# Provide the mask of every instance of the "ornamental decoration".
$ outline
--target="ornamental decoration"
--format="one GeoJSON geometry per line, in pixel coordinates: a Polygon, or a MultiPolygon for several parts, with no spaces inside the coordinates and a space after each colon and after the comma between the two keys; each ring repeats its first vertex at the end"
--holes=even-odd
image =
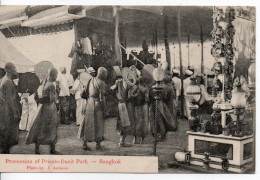
{"type": "MultiPolygon", "coordinates": [[[[213,43],[211,51],[212,56],[215,57],[215,63],[213,68],[216,77],[220,74],[223,74],[224,80],[221,84],[219,78],[214,81],[214,85],[215,91],[221,90],[219,86],[224,86],[224,100],[231,100],[231,95],[233,80],[234,64],[233,66],[234,52],[235,49],[234,44],[234,39],[235,31],[234,27],[232,23],[235,18],[235,9],[231,7],[215,7],[213,13],[213,29],[211,33],[213,39],[213,43]]],[[[214,96],[217,94],[215,93],[212,95],[214,96]]]]}

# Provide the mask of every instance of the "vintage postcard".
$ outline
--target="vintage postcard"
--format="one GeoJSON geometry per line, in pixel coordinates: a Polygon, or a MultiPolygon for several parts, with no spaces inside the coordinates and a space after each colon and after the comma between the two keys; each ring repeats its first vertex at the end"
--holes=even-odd
{"type": "Polygon", "coordinates": [[[256,6],[168,6],[92,5],[0,5],[0,172],[94,172],[117,173],[215,173],[219,174],[232,173],[255,174],[255,121],[256,47],[256,6]]]}

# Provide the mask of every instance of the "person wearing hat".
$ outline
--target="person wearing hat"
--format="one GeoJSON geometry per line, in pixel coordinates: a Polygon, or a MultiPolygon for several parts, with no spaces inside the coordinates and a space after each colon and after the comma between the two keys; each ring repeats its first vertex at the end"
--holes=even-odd
{"type": "Polygon", "coordinates": [[[177,111],[180,111],[179,98],[180,100],[181,90],[181,82],[182,84],[180,77],[179,79],[180,71],[177,69],[173,69],[172,72],[172,81],[174,86],[175,92],[175,100],[177,111]]]}
{"type": "MultiPolygon", "coordinates": [[[[86,99],[83,99],[81,96],[82,93],[84,89],[84,86],[78,77],[75,81],[71,90],[75,94],[76,106],[76,125],[79,126],[83,120],[84,118],[84,113],[86,105],[86,99]]],[[[89,75],[92,75],[88,78],[94,77],[95,76],[95,72],[94,68],[90,67],[86,70],[89,75]]]]}
{"type": "MultiPolygon", "coordinates": [[[[152,63],[152,59],[150,54],[148,50],[148,46],[145,40],[143,40],[142,45],[142,49],[144,50],[140,51],[139,58],[144,64],[150,64],[152,63]]],[[[142,69],[143,68],[143,64],[142,66],[138,61],[137,67],[138,69],[142,69]]]]}
{"type": "Polygon", "coordinates": [[[88,73],[93,77],[97,76],[96,75],[96,72],[94,68],[93,67],[89,67],[88,69],[87,67],[87,73],[88,73]]]}
{"type": "Polygon", "coordinates": [[[178,69],[173,69],[172,74],[173,72],[172,77],[173,77],[172,79],[176,92],[176,100],[178,100],[181,93],[181,79],[179,78],[180,72],[178,69]]]}
{"type": "Polygon", "coordinates": [[[122,147],[130,147],[131,145],[125,143],[125,140],[128,135],[130,135],[131,131],[131,127],[134,126],[134,122],[132,121],[130,121],[130,119],[126,103],[127,102],[128,86],[126,82],[126,81],[123,80],[122,75],[121,69],[117,66],[116,68],[114,65],[114,71],[116,75],[116,81],[114,85],[109,88],[116,93],[116,95],[118,102],[118,115],[116,128],[120,135],[119,146],[122,147]]]}
{"type": "Polygon", "coordinates": [[[59,100],[59,107],[61,119],[60,121],[62,124],[66,124],[66,125],[70,124],[69,119],[69,101],[70,91],[67,77],[66,76],[66,68],[62,66],[59,70],[60,70],[60,73],[56,81],[57,81],[58,86],[60,90],[58,98],[59,100]]]}
{"type": "Polygon", "coordinates": [[[191,81],[190,79],[193,74],[194,74],[193,71],[192,71],[188,69],[185,71],[186,80],[185,78],[183,82],[184,96],[184,100],[185,98],[184,105],[184,117],[187,118],[189,117],[190,111],[188,106],[189,102],[188,101],[185,97],[187,93],[186,92],[187,87],[189,86],[191,81]]]}

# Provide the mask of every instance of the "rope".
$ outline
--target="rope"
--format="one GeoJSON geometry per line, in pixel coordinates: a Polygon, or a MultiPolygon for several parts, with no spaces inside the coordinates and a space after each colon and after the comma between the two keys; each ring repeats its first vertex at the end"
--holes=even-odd
{"type": "MultiPolygon", "coordinates": [[[[143,62],[130,52],[130,56],[131,55],[137,60],[144,66],[146,65],[143,63],[143,62]]],[[[125,49],[119,42],[119,46],[122,48],[126,51],[126,47],[125,49]]]]}
{"type": "Polygon", "coordinates": [[[11,31],[9,27],[5,24],[5,27],[10,31],[12,35],[16,38],[15,34],[11,31]]]}

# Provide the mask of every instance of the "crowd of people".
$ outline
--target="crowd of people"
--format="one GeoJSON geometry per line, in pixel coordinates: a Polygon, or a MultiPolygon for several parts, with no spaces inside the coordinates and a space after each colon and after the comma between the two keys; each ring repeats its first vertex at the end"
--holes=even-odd
{"type": "MultiPolygon", "coordinates": [[[[71,52],[69,56],[73,58],[70,75],[65,67],[60,67],[59,71],[54,68],[49,69],[48,78],[42,81],[37,91],[18,94],[14,79],[17,79],[17,73],[15,65],[9,62],[4,67],[6,74],[0,81],[0,143],[1,153],[10,153],[10,148],[18,143],[19,130],[28,131],[26,139],[26,144],[35,144],[35,153],[40,154],[40,145],[49,145],[51,155],[56,153],[55,146],[57,139],[57,131],[59,124],[70,125],[74,120],[79,127],[78,134],[78,138],[83,140],[83,150],[93,150],[89,147],[88,142],[96,142],[96,150],[102,150],[105,148],[100,144],[104,139],[104,119],[109,116],[109,109],[107,106],[107,101],[108,97],[114,96],[118,104],[117,115],[117,126],[116,128],[120,135],[119,144],[120,147],[130,147],[132,144],[127,144],[125,140],[127,136],[133,136],[133,144],[142,143],[149,132],[154,136],[158,136],[160,140],[164,140],[168,131],[177,131],[177,116],[180,106],[181,86],[180,73],[177,69],[173,69],[172,73],[165,72],[164,80],[159,85],[163,88],[158,105],[157,129],[155,126],[155,94],[153,90],[155,83],[145,77],[135,64],[127,68],[135,82],[131,83],[124,77],[123,70],[118,66],[112,66],[116,76],[112,85],[113,79],[111,79],[111,70],[109,71],[104,67],[95,68],[91,67],[93,54],[89,38],[83,38],[73,45],[71,52]]],[[[202,96],[200,104],[212,100],[208,95],[202,82],[199,88],[201,88],[202,96]]],[[[143,44],[144,52],[141,53],[141,61],[149,64],[151,56],[146,56],[148,47],[145,42],[143,44]]],[[[195,72],[191,70],[187,70],[185,80],[183,81],[184,91],[190,82],[190,78],[195,72]]],[[[100,58],[109,58],[108,53],[104,53],[107,48],[103,48],[102,53],[96,56],[100,58]]],[[[189,110],[188,101],[185,101],[185,116],[189,117],[189,110]]]]}
{"type": "MultiPolygon", "coordinates": [[[[161,84],[163,90],[161,94],[161,101],[158,103],[157,134],[155,134],[154,120],[155,120],[155,95],[153,89],[154,83],[148,82],[146,78],[133,66],[129,68],[136,79],[136,84],[131,84],[122,76],[122,72],[118,66],[115,83],[107,91],[105,80],[107,76],[107,69],[101,66],[96,73],[92,67],[87,68],[85,72],[88,76],[86,84],[82,83],[79,75],[75,80],[66,73],[66,68],[62,67],[58,70],[54,68],[49,70],[48,78],[42,82],[37,91],[28,93],[18,94],[16,86],[13,81],[17,76],[16,67],[11,63],[7,63],[5,66],[6,75],[0,81],[0,111],[1,109],[0,124],[1,132],[0,141],[1,153],[10,153],[10,148],[18,143],[19,130],[29,131],[26,138],[26,144],[30,144],[35,143],[35,153],[40,154],[39,145],[50,145],[50,154],[56,154],[55,145],[57,141],[57,129],[60,123],[68,125],[74,120],[79,127],[78,138],[83,140],[83,150],[93,150],[88,146],[88,142],[96,142],[96,150],[103,150],[104,148],[101,144],[104,137],[104,118],[109,115],[106,100],[106,96],[115,94],[118,104],[118,108],[117,129],[120,135],[119,144],[120,147],[130,147],[132,144],[126,144],[125,140],[128,135],[133,136],[133,144],[143,143],[146,136],[149,132],[154,136],[158,136],[160,140],[164,140],[167,131],[177,131],[177,116],[179,96],[180,94],[179,84],[175,82],[177,71],[173,70],[173,78],[166,74],[161,84]]],[[[187,71],[187,76],[191,75],[191,71],[187,71]]]]}

